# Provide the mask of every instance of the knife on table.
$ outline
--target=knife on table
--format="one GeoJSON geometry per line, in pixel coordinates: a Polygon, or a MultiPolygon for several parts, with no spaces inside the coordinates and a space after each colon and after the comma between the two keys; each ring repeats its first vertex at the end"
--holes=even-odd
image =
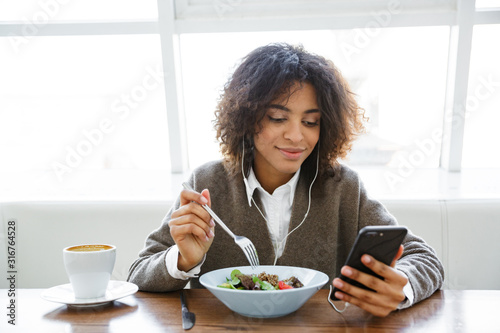
{"type": "Polygon", "coordinates": [[[184,290],[181,290],[180,296],[182,308],[182,325],[184,330],[188,330],[192,328],[194,326],[195,320],[195,314],[191,312],[189,312],[186,303],[184,292],[184,290]]]}

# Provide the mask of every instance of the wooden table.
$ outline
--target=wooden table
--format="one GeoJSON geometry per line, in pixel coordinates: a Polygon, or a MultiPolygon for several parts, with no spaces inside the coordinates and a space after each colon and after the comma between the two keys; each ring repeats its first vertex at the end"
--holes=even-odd
{"type": "MultiPolygon", "coordinates": [[[[196,314],[196,323],[191,331],[219,331],[223,330],[289,332],[386,332],[500,332],[500,291],[456,291],[452,290],[438,291],[430,298],[408,309],[395,312],[385,318],[377,318],[354,306],[349,307],[343,314],[336,313],[327,301],[328,290],[321,290],[297,311],[284,317],[269,319],[248,318],[234,313],[227,308],[207,290],[185,290],[189,309],[196,314]]],[[[0,326],[0,332],[124,332],[182,332],[179,292],[163,293],[152,293],[140,292],[105,305],[93,308],[76,308],[44,300],[40,296],[42,289],[17,289],[16,308],[16,326],[9,325],[7,290],[3,289],[0,293],[0,299],[2,311],[0,326]]]]}

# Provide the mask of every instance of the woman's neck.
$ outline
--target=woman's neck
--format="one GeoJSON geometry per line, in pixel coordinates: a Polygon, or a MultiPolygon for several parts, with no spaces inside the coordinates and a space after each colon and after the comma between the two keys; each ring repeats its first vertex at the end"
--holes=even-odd
{"type": "Polygon", "coordinates": [[[279,187],[287,183],[295,174],[282,174],[284,173],[276,174],[272,174],[260,172],[254,165],[254,170],[255,176],[264,190],[271,194],[279,187]]]}

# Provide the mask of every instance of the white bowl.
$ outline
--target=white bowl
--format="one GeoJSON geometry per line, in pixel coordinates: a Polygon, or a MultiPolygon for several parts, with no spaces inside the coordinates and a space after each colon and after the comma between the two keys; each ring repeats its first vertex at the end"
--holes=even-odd
{"type": "Polygon", "coordinates": [[[255,270],[249,266],[241,266],[221,269],[209,272],[202,275],[199,280],[202,285],[208,289],[223,303],[231,310],[241,315],[249,317],[266,318],[283,316],[291,313],[297,310],[311,297],[328,282],[329,278],[326,274],[315,270],[300,267],[280,266],[258,266],[255,270]],[[229,278],[233,269],[238,269],[243,274],[259,274],[263,272],[270,274],[276,274],[282,280],[295,276],[303,283],[303,287],[294,289],[265,291],[261,290],[239,290],[223,288],[217,286],[226,282],[226,277],[229,278]]]}

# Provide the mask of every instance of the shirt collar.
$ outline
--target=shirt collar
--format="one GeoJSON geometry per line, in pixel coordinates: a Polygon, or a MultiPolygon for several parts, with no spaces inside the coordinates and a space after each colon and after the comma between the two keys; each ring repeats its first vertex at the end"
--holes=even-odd
{"type": "MultiPolygon", "coordinates": [[[[256,189],[260,189],[265,192],[255,175],[252,166],[250,169],[249,175],[245,184],[246,191],[247,195],[248,203],[251,208],[252,205],[252,200],[253,194],[256,189]]],[[[300,168],[289,181],[285,184],[279,187],[286,186],[290,187],[289,205],[291,206],[293,203],[294,196],[298,181],[300,172],[300,168]]]]}

